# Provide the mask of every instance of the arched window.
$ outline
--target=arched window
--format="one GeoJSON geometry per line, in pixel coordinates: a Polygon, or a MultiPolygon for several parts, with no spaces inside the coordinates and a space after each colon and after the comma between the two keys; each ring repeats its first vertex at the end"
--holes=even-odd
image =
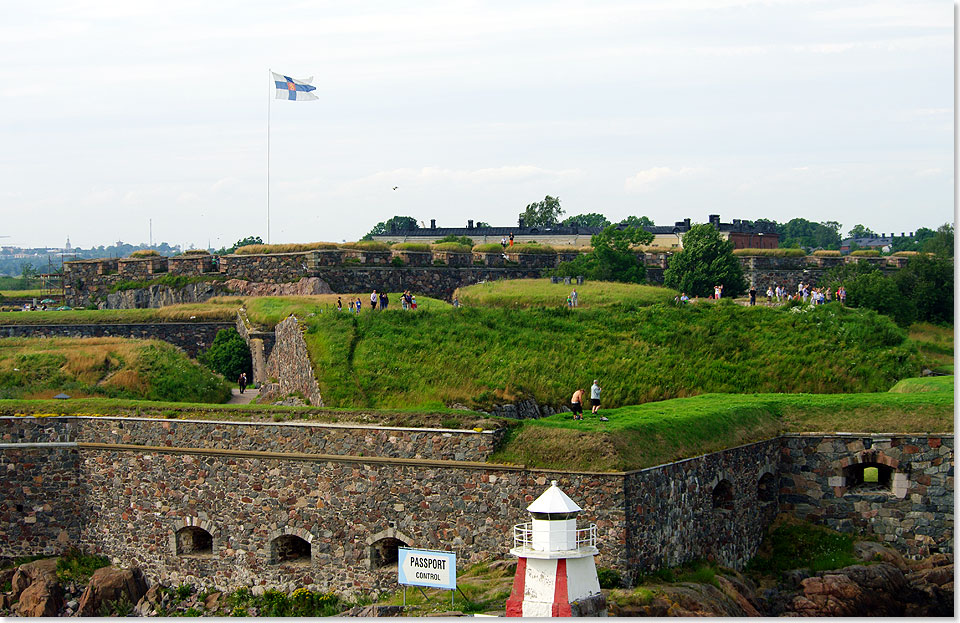
{"type": "Polygon", "coordinates": [[[759,502],[770,502],[775,501],[777,492],[776,489],[776,483],[773,474],[767,472],[762,476],[758,482],[757,497],[759,502]]]}
{"type": "Polygon", "coordinates": [[[723,479],[714,487],[712,494],[712,506],[714,509],[733,510],[733,492],[731,483],[727,480],[723,479]]]}
{"type": "Polygon", "coordinates": [[[408,547],[408,544],[396,538],[389,537],[378,540],[370,545],[370,558],[371,566],[375,569],[395,565],[398,561],[398,549],[401,547],[408,547]]]}
{"type": "Polygon", "coordinates": [[[302,538],[295,535],[287,534],[276,537],[271,543],[271,564],[308,563],[311,561],[311,544],[302,538]]]}
{"type": "Polygon", "coordinates": [[[848,493],[891,493],[894,469],[889,466],[878,463],[871,463],[867,462],[850,465],[842,470],[848,493]]]}
{"type": "Polygon", "coordinates": [[[177,555],[211,555],[213,551],[213,539],[211,534],[202,528],[194,526],[186,526],[176,532],[176,549],[177,555]]]}

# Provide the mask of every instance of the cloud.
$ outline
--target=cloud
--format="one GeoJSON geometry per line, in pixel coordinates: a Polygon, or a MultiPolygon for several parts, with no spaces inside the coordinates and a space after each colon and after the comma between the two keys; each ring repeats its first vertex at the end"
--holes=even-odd
{"type": "Polygon", "coordinates": [[[579,169],[552,170],[530,165],[519,165],[473,169],[450,169],[437,167],[403,168],[386,171],[380,171],[347,183],[348,188],[394,185],[430,185],[440,183],[476,184],[505,183],[520,183],[532,181],[556,181],[580,177],[584,173],[579,169]]]}
{"type": "Polygon", "coordinates": [[[920,177],[924,177],[935,176],[940,174],[944,171],[940,168],[932,168],[928,169],[920,170],[916,172],[916,176],[920,177]]]}
{"type": "Polygon", "coordinates": [[[699,171],[699,169],[687,167],[676,169],[672,169],[668,167],[653,167],[653,168],[642,170],[625,180],[624,188],[629,192],[649,192],[661,182],[665,180],[675,179],[681,177],[686,177],[699,171]]]}

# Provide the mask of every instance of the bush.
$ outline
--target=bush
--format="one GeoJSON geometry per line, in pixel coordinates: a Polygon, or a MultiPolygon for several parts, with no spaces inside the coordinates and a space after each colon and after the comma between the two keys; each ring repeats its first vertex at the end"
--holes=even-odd
{"type": "Polygon", "coordinates": [[[622,581],[620,574],[615,570],[602,567],[597,568],[597,572],[600,588],[605,589],[613,589],[621,587],[622,581]]]}
{"type": "Polygon", "coordinates": [[[723,240],[711,224],[700,224],[692,227],[683,237],[683,251],[670,256],[668,267],[664,273],[664,286],[692,295],[705,297],[712,294],[714,286],[719,284],[723,285],[723,297],[732,298],[745,291],[747,286],[744,280],[741,265],[733,253],[733,244],[728,240],[723,240]]]}
{"type": "Polygon", "coordinates": [[[500,244],[496,243],[486,243],[473,246],[472,251],[476,253],[503,253],[503,248],[500,244]]]}
{"type": "Polygon", "coordinates": [[[813,252],[813,256],[818,257],[840,257],[842,256],[841,252],[837,250],[832,250],[820,249],[813,252]]]}
{"type": "Polygon", "coordinates": [[[431,252],[431,245],[426,243],[403,242],[394,244],[391,246],[392,250],[418,252],[431,252]]]}
{"type": "Polygon", "coordinates": [[[747,565],[747,571],[758,575],[778,575],[785,571],[798,568],[808,568],[814,572],[823,571],[845,567],[858,562],[853,555],[853,541],[850,536],[825,528],[797,520],[778,520],[771,528],[765,537],[756,556],[747,565]]]}
{"type": "Polygon", "coordinates": [[[155,250],[149,249],[142,250],[133,251],[130,255],[131,258],[149,257],[160,257],[160,253],[155,250]]]}
{"type": "Polygon", "coordinates": [[[147,382],[148,392],[144,399],[151,400],[178,402],[196,402],[219,403],[227,401],[231,394],[229,386],[222,379],[206,368],[192,361],[170,344],[163,343],[145,345],[139,349],[135,368],[138,375],[147,382]]]}
{"type": "Polygon", "coordinates": [[[96,569],[111,565],[109,560],[106,556],[88,555],[73,547],[59,557],[56,567],[57,578],[63,583],[72,582],[85,585],[96,569]]]}
{"type": "Polygon", "coordinates": [[[472,251],[472,244],[469,245],[457,242],[439,242],[432,245],[432,250],[440,252],[469,253],[472,251]]]}
{"type": "Polygon", "coordinates": [[[851,256],[862,257],[878,257],[882,254],[877,250],[855,250],[850,253],[851,256]]]}
{"type": "Polygon", "coordinates": [[[390,264],[395,267],[403,267],[405,264],[404,260],[400,257],[396,256],[391,258],[390,264]]]}
{"type": "Polygon", "coordinates": [[[205,365],[219,373],[232,382],[237,380],[242,373],[246,373],[249,379],[252,379],[252,355],[246,342],[234,328],[229,328],[218,331],[213,343],[209,349],[198,355],[198,360],[205,365]]]}
{"type": "Polygon", "coordinates": [[[804,250],[796,248],[777,248],[771,249],[767,248],[763,249],[753,248],[734,249],[733,254],[737,256],[754,256],[777,257],[805,257],[806,254],[804,250]]]}
{"type": "Polygon", "coordinates": [[[435,241],[435,244],[443,244],[452,243],[472,248],[475,242],[470,238],[466,236],[457,236],[452,234],[435,241]]]}

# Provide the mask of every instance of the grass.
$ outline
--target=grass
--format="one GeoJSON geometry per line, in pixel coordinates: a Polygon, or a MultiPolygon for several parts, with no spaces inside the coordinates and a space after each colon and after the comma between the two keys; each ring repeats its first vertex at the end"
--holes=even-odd
{"type": "Polygon", "coordinates": [[[78,324],[108,324],[229,321],[235,320],[237,308],[239,304],[238,299],[221,298],[202,303],[179,304],[160,308],[144,309],[93,310],[79,309],[60,311],[0,312],[0,325],[78,324]]]}
{"type": "Polygon", "coordinates": [[[110,338],[10,338],[0,341],[0,399],[35,399],[50,398],[62,392],[74,397],[98,396],[160,400],[177,400],[201,402],[225,402],[230,396],[229,386],[222,378],[192,361],[178,349],[164,342],[110,338]]]}
{"type": "Polygon", "coordinates": [[[935,392],[953,392],[955,379],[953,375],[945,376],[914,378],[904,379],[898,382],[890,391],[896,393],[935,392]]]}
{"type": "Polygon", "coordinates": [[[908,335],[911,341],[917,348],[923,361],[923,365],[937,372],[953,374],[954,354],[954,332],[952,326],[944,326],[923,322],[916,323],[909,328],[908,335]]]}
{"type": "Polygon", "coordinates": [[[746,569],[749,574],[755,576],[773,576],[778,577],[785,571],[801,568],[807,568],[814,572],[836,569],[860,563],[853,554],[853,540],[850,536],[785,515],[780,515],[767,532],[756,556],[748,564],[746,569]]]}
{"type": "Polygon", "coordinates": [[[793,248],[742,248],[733,251],[734,255],[739,256],[755,256],[778,257],[806,257],[806,253],[803,249],[793,248]]]}
{"type": "Polygon", "coordinates": [[[190,284],[208,282],[221,282],[226,280],[226,276],[222,275],[180,275],[167,274],[152,279],[144,280],[126,280],[118,281],[110,287],[109,292],[114,293],[134,289],[141,289],[150,287],[156,285],[161,285],[176,289],[183,288],[190,284]]]}
{"type": "Polygon", "coordinates": [[[880,393],[815,395],[803,394],[708,395],[601,410],[610,421],[602,422],[588,415],[581,421],[573,421],[568,413],[525,422],[512,430],[506,443],[491,457],[490,461],[578,471],[625,471],[657,465],[772,437],[785,432],[814,432],[835,431],[869,433],[882,432],[949,433],[953,431],[953,394],[948,392],[904,393],[880,393]]]}
{"type": "Polygon", "coordinates": [[[842,255],[839,250],[833,250],[819,249],[814,251],[812,255],[816,257],[841,257],[842,255]]]}
{"type": "MultiPolygon", "coordinates": [[[[515,565],[501,567],[491,570],[488,563],[477,563],[458,573],[456,583],[459,590],[455,592],[452,605],[450,591],[439,589],[426,589],[422,592],[415,587],[409,587],[406,593],[406,608],[403,616],[429,616],[430,613],[443,612],[454,610],[469,614],[504,610],[506,601],[511,592],[515,569],[515,565]]],[[[403,589],[380,596],[377,605],[400,605],[404,603],[403,589]]]]}
{"type": "Polygon", "coordinates": [[[56,569],[57,578],[63,583],[72,582],[79,584],[86,584],[97,569],[111,565],[109,559],[104,556],[87,554],[77,549],[70,549],[58,558],[56,569]]]}
{"type": "Polygon", "coordinates": [[[40,299],[46,296],[41,289],[26,289],[22,290],[0,290],[0,297],[21,299],[36,298],[40,299]]]}
{"type": "Polygon", "coordinates": [[[550,279],[519,279],[494,281],[460,288],[455,292],[463,305],[473,307],[493,307],[519,309],[566,306],[566,298],[575,287],[578,291],[579,307],[583,309],[602,307],[620,303],[635,306],[643,306],[672,301],[677,292],[666,288],[637,284],[587,281],[580,285],[553,284],[550,279]]]}
{"type": "Polygon", "coordinates": [[[314,250],[326,250],[335,249],[339,247],[336,243],[324,242],[309,243],[267,244],[260,244],[248,245],[237,248],[234,253],[238,255],[255,254],[267,254],[290,253],[304,252],[314,250]]]}
{"type": "Polygon", "coordinates": [[[604,404],[612,407],[710,393],[794,392],[798,393],[885,392],[898,380],[920,374],[915,350],[892,321],[873,312],[826,305],[801,315],[777,309],[724,303],[712,305],[630,307],[624,304],[592,309],[496,309],[478,308],[410,313],[319,314],[306,320],[305,338],[326,405],[340,407],[400,407],[435,402],[488,410],[494,405],[532,397],[542,404],[566,405],[576,387],[588,387],[594,377],[601,380],[604,404]]]}
{"type": "MultiPolygon", "coordinates": [[[[336,303],[339,297],[343,304],[343,314],[349,315],[349,301],[359,298],[362,303],[361,314],[371,313],[370,302],[370,292],[365,293],[330,294],[295,297],[255,297],[247,299],[245,308],[248,319],[259,328],[271,330],[280,322],[292,314],[302,320],[328,313],[336,313],[336,303]]],[[[418,312],[427,311],[448,311],[452,309],[449,303],[437,299],[417,296],[418,312]]],[[[390,303],[386,314],[403,313],[399,292],[388,292],[390,303]]],[[[232,301],[236,299],[226,298],[224,299],[211,299],[211,301],[232,301]]]]}

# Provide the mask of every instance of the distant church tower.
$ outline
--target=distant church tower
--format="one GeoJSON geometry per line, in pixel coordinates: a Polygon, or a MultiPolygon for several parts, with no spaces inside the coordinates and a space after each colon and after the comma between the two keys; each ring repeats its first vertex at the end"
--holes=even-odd
{"type": "Polygon", "coordinates": [[[68,251],[72,249],[71,245],[70,240],[68,235],[66,242],[64,249],[68,251]]]}

